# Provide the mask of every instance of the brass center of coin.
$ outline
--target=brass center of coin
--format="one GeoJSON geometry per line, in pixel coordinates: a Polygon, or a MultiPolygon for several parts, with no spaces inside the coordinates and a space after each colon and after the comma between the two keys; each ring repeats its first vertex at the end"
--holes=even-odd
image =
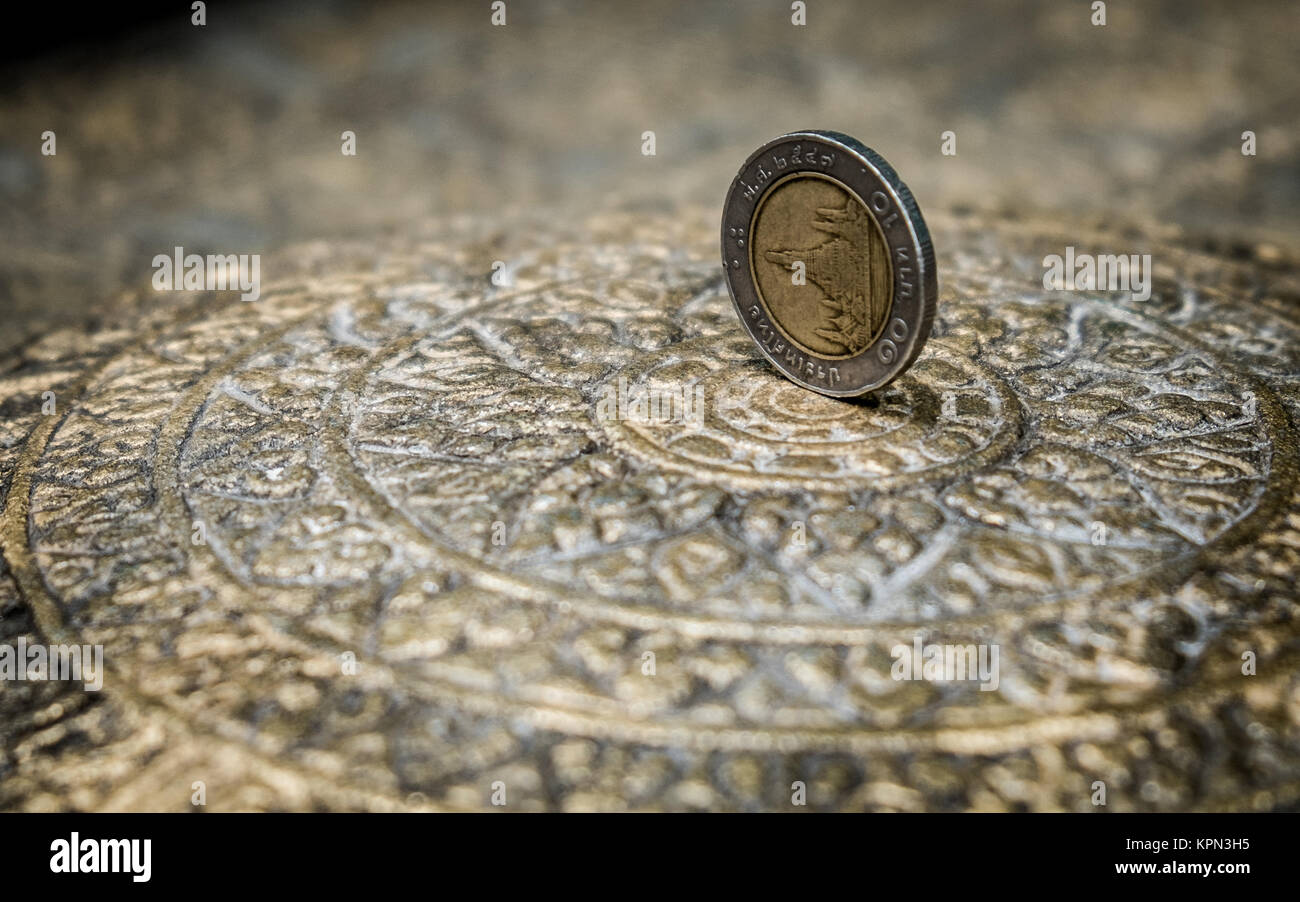
{"type": "Polygon", "coordinates": [[[873,343],[887,321],[892,302],[892,269],[884,236],[876,220],[859,197],[839,181],[817,174],[800,172],[776,181],[760,200],[751,221],[749,262],[754,283],[768,314],[787,339],[806,352],[832,358],[856,356],[873,343]]]}

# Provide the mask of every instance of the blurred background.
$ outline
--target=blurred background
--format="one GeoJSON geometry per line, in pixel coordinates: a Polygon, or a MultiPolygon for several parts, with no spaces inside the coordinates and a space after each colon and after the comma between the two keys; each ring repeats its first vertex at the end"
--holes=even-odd
{"type": "Polygon", "coordinates": [[[1293,243],[1300,229],[1300,148],[1294,126],[1300,91],[1300,9],[1293,3],[1107,3],[1103,27],[1088,0],[978,4],[807,0],[805,26],[794,26],[789,1],[625,3],[506,0],[506,26],[494,26],[488,0],[452,3],[207,4],[205,26],[194,26],[189,3],[42,9],[0,73],[0,306],[7,320],[0,351],[58,324],[104,313],[118,293],[147,279],[153,254],[179,243],[192,252],[264,252],[289,241],[399,230],[415,221],[463,212],[500,217],[539,208],[578,212],[601,206],[719,207],[730,179],[751,148],[780,133],[809,126],[844,131],[875,147],[902,173],[925,209],[1028,210],[1178,226],[1225,241],[1293,243]],[[57,156],[41,156],[42,132],[57,134],[57,156]],[[356,133],[356,157],[340,153],[343,131],[356,133]],[[1242,131],[1256,134],[1257,156],[1242,155],[1242,131]],[[955,132],[957,154],[940,153],[945,131],[955,132]],[[656,156],[641,154],[645,131],[655,132],[656,156]]]}

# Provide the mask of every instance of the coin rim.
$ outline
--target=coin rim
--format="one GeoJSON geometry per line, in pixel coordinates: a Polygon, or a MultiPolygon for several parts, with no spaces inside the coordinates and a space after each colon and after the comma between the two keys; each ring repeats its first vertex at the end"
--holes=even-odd
{"type": "MultiPolygon", "coordinates": [[[[747,333],[766,359],[790,380],[803,387],[827,396],[847,398],[858,397],[886,386],[912,366],[929,338],[936,312],[938,289],[936,268],[930,234],[913,195],[890,165],[876,152],[850,136],[834,131],[810,129],[791,132],[769,140],[749,155],[733,178],[724,203],[719,235],[723,266],[732,303],[747,333]],[[734,278],[745,276],[745,268],[733,269],[729,264],[727,249],[727,229],[742,177],[757,160],[777,146],[792,140],[805,140],[830,146],[834,151],[847,153],[865,168],[869,168],[891,194],[904,219],[919,271],[915,282],[919,295],[920,320],[910,337],[905,353],[900,348],[899,362],[880,380],[839,389],[815,384],[790,371],[777,356],[771,353],[755,333],[737,296],[734,278]]],[[[863,186],[855,179],[836,177],[860,198],[864,197],[863,186]]],[[[841,360],[857,360],[873,352],[884,335],[883,329],[874,342],[858,354],[841,360]]],[[[759,208],[767,194],[777,184],[774,179],[754,201],[755,210],[759,208]]],[[[891,258],[892,283],[896,290],[898,272],[891,258]]],[[[868,210],[883,231],[879,218],[868,206],[868,210]]],[[[891,297],[890,310],[894,309],[897,296],[891,297]]],[[[754,285],[755,296],[762,299],[754,285]]]]}

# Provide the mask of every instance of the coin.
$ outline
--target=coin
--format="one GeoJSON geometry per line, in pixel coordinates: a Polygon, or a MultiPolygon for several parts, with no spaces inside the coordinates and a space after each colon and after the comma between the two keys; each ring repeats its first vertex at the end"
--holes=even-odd
{"type": "Polygon", "coordinates": [[[731,184],[724,207],[721,231],[723,261],[731,297],[745,328],[769,361],[795,383],[832,397],[856,397],[884,386],[908,369],[919,355],[932,328],[937,298],[937,276],[930,236],[913,195],[883,158],[850,136],[828,131],[809,130],[783,135],[762,146],[748,158],[731,184]]]}

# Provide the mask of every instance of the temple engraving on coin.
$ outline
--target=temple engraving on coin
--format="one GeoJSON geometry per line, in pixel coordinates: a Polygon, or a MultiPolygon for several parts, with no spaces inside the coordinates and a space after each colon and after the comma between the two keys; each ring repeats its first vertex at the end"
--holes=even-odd
{"type": "Polygon", "coordinates": [[[736,175],[724,207],[722,230],[723,262],[732,299],[744,325],[767,359],[795,383],[831,396],[854,397],[883,387],[911,366],[921,352],[933,322],[937,288],[934,259],[926,226],[909,191],[883,159],[854,139],[831,132],[799,132],[778,138],[756,151],[736,175]]]}
{"type": "Polygon", "coordinates": [[[883,235],[860,199],[841,186],[824,178],[795,176],[774,188],[756,214],[753,245],[755,274],[761,298],[785,335],[814,352],[835,356],[851,356],[864,350],[878,337],[890,306],[891,272],[883,235]],[[806,232],[817,236],[809,247],[806,232]]]}

